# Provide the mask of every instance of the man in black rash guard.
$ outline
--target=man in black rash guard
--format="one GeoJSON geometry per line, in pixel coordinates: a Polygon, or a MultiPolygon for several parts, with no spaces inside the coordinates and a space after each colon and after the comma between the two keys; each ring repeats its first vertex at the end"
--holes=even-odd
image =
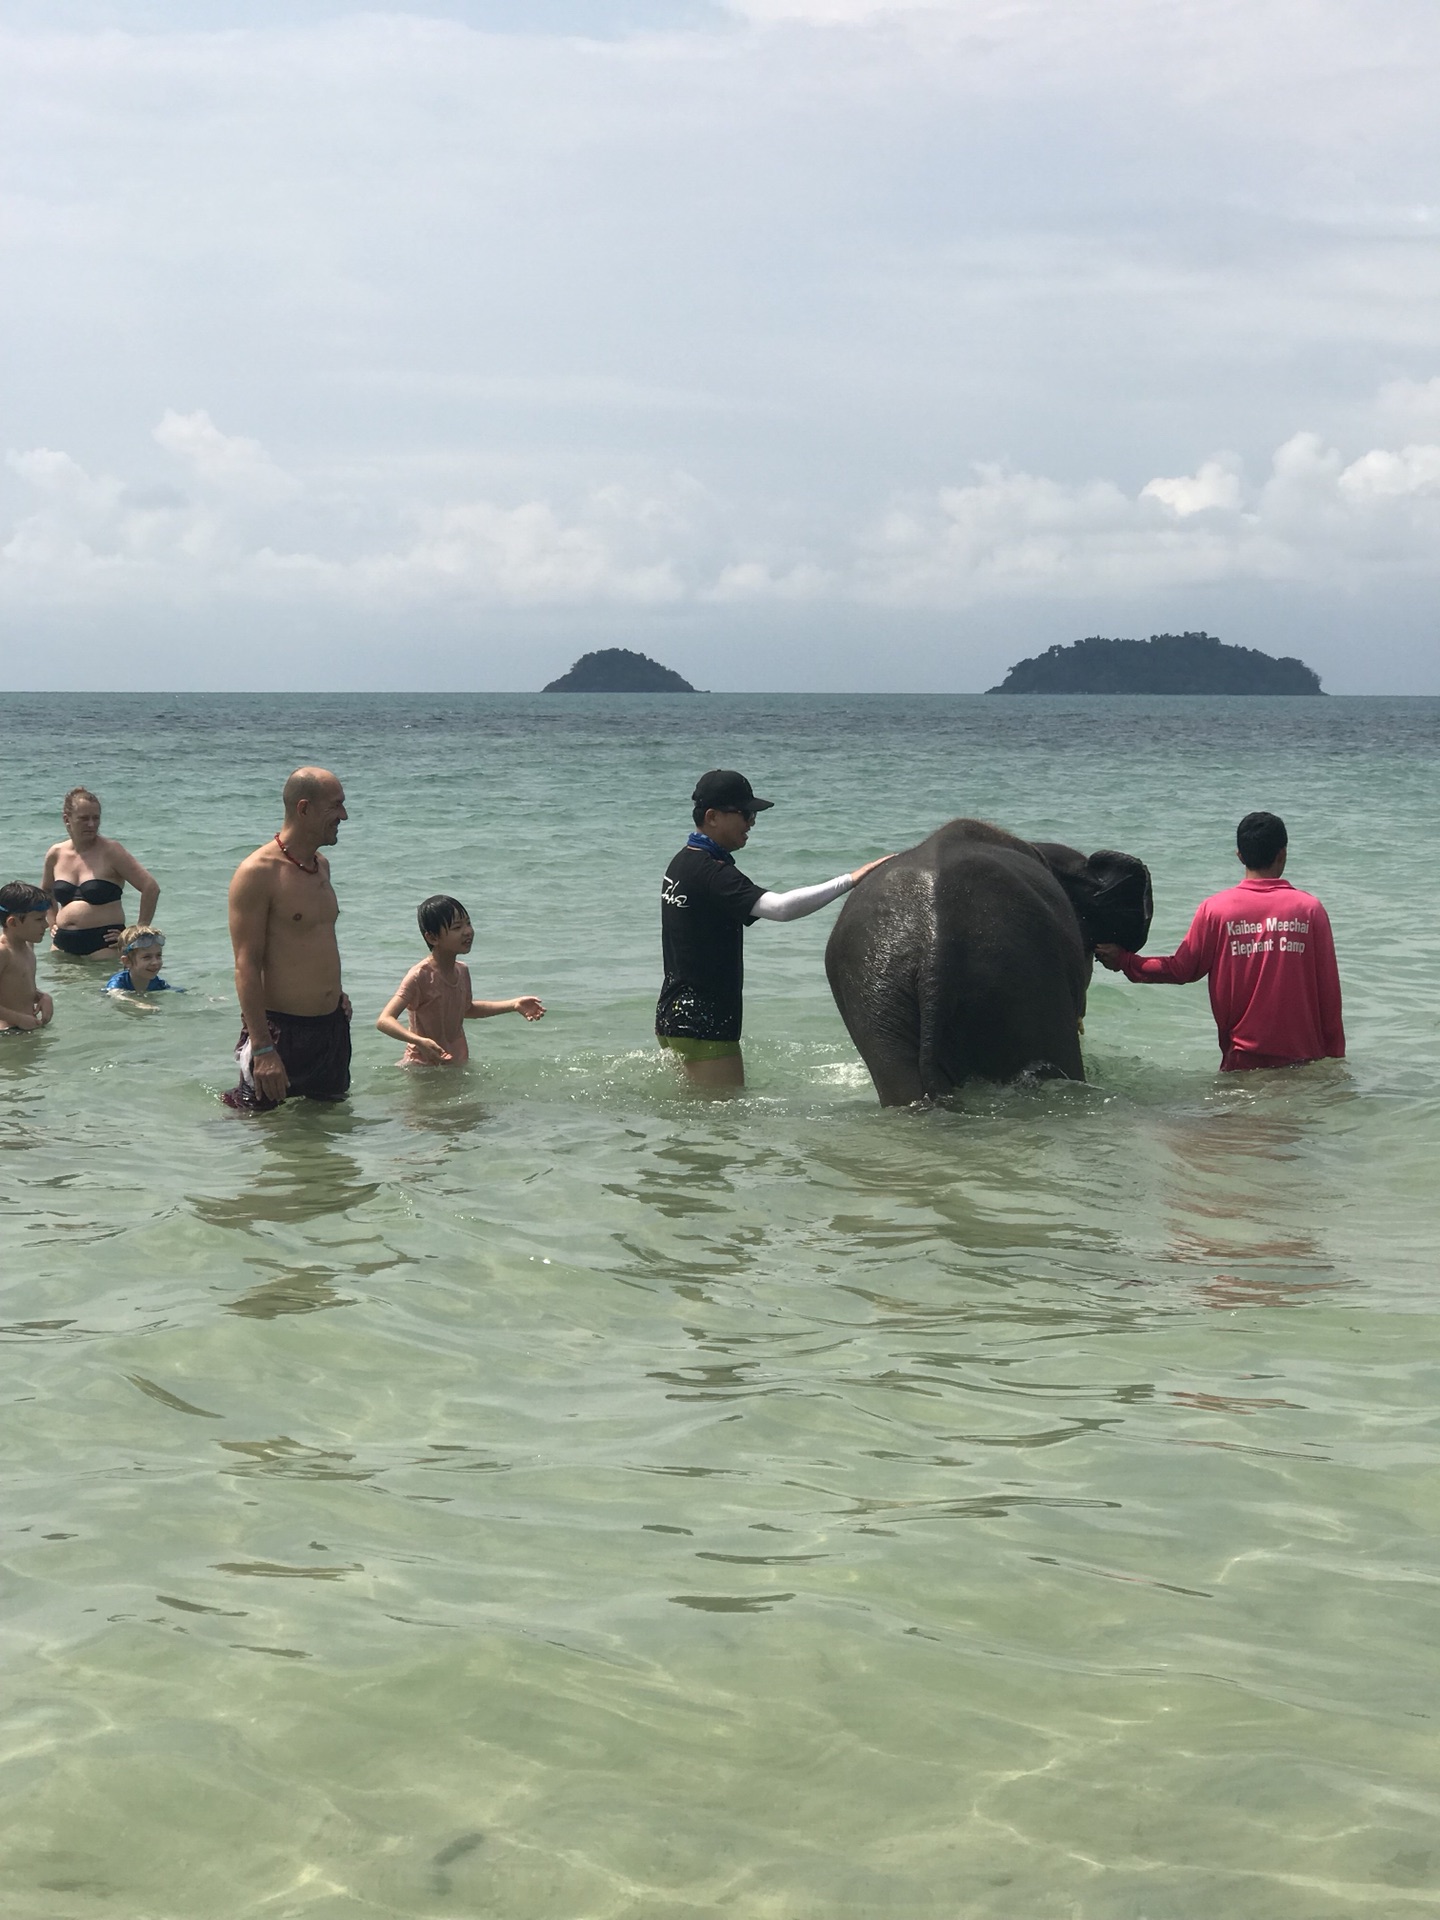
{"type": "Polygon", "coordinates": [[[756,815],[774,804],[755,795],[747,778],[732,770],[712,770],[701,777],[692,796],[695,831],[670,863],[661,884],[664,981],[656,1011],[656,1039],[679,1060],[692,1087],[708,1091],[732,1090],[745,1085],[740,1043],[743,1007],[743,930],[757,919],[785,921],[804,917],[847,893],[880,859],[814,886],[777,894],[763,889],[738,870],[733,854],[745,845],[756,815]]]}

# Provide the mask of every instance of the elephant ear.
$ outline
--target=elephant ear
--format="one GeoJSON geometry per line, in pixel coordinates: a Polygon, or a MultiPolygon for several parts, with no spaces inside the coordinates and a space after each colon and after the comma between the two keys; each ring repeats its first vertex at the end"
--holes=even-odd
{"type": "Polygon", "coordinates": [[[1088,946],[1109,942],[1132,952],[1141,950],[1148,936],[1153,909],[1150,873],[1142,861],[1122,852],[1103,850],[1086,857],[1077,850],[1058,843],[1034,843],[1035,850],[1049,867],[1066,892],[1077,915],[1088,946]]]}
{"type": "Polygon", "coordinates": [[[1111,943],[1133,953],[1142,949],[1148,937],[1153,913],[1151,878],[1148,868],[1139,859],[1121,852],[1105,850],[1091,854],[1085,866],[1095,882],[1095,891],[1083,908],[1076,906],[1090,944],[1111,943]]]}

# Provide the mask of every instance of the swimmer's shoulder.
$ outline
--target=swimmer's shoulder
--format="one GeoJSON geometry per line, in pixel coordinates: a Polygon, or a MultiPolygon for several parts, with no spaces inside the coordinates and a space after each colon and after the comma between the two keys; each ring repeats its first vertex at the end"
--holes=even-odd
{"type": "Polygon", "coordinates": [[[437,975],[432,959],[428,955],[411,967],[404,975],[396,994],[409,1000],[414,998],[418,992],[430,990],[437,975]]]}
{"type": "Polygon", "coordinates": [[[240,861],[235,870],[231,883],[231,897],[241,894],[268,893],[272,892],[279,870],[284,866],[283,858],[273,840],[260,846],[240,861]]]}

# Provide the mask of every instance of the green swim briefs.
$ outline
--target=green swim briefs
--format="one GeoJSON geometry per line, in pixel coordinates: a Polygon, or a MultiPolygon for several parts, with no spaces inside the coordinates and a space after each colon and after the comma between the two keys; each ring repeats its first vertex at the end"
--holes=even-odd
{"type": "Polygon", "coordinates": [[[676,1036],[657,1035],[658,1043],[662,1049],[669,1050],[685,1061],[708,1061],[740,1055],[741,1049],[739,1041],[705,1039],[676,1036]]]}

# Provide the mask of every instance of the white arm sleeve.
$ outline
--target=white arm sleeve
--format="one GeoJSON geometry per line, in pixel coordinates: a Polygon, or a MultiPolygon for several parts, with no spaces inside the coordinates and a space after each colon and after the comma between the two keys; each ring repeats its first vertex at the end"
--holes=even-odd
{"type": "Polygon", "coordinates": [[[825,882],[780,893],[766,890],[755,903],[751,911],[755,918],[783,922],[804,917],[829,904],[850,890],[853,884],[852,875],[847,872],[825,882]]]}

